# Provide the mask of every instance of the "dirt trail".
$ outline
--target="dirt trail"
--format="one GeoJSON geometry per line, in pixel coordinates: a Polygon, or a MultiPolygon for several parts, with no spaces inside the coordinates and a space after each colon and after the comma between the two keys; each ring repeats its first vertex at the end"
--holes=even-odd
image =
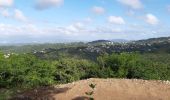
{"type": "Polygon", "coordinates": [[[88,100],[86,97],[85,92],[88,92],[90,89],[89,84],[94,83],[92,84],[97,84],[95,89],[94,92],[94,96],[95,100],[170,100],[170,84],[169,82],[155,81],[135,80],[121,79],[87,79],[89,80],[84,80],[71,83],[63,85],[56,86],[51,88],[43,88],[35,90],[30,91],[23,94],[19,96],[21,100],[26,97],[30,100],[30,98],[34,99],[35,100],[88,100]]]}

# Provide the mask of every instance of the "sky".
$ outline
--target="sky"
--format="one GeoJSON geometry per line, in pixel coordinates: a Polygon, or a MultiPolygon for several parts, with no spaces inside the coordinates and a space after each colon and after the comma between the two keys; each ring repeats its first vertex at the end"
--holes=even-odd
{"type": "Polygon", "coordinates": [[[108,39],[106,40],[115,39],[137,40],[142,39],[170,36],[170,0],[0,0],[0,43],[21,43],[44,42],[57,42],[80,41],[89,41],[101,39],[108,39]]]}

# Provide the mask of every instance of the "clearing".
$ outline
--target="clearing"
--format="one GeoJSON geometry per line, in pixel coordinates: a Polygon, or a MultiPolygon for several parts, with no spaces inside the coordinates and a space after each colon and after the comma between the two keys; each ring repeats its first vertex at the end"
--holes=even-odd
{"type": "Polygon", "coordinates": [[[127,79],[96,79],[92,78],[94,79],[83,80],[67,84],[55,86],[53,87],[44,87],[37,89],[32,90],[24,92],[24,93],[19,95],[14,99],[12,100],[88,100],[86,95],[85,92],[89,92],[91,90],[89,86],[90,83],[96,84],[96,87],[94,91],[94,96],[95,100],[170,100],[170,82],[166,81],[151,81],[141,80],[131,79],[133,80],[127,79]]]}

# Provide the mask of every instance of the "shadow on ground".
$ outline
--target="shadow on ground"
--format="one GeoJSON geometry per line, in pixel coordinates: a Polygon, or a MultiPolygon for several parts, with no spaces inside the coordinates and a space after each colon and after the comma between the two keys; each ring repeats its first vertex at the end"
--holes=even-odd
{"type": "Polygon", "coordinates": [[[85,96],[80,96],[82,97],[77,97],[71,100],[89,100],[89,98],[85,96]]]}
{"type": "Polygon", "coordinates": [[[64,93],[70,89],[70,88],[65,87],[67,88],[62,88],[48,87],[42,87],[37,89],[36,89],[24,92],[24,93],[19,94],[11,99],[9,100],[55,100],[55,98],[53,96],[57,94],[64,93]]]}

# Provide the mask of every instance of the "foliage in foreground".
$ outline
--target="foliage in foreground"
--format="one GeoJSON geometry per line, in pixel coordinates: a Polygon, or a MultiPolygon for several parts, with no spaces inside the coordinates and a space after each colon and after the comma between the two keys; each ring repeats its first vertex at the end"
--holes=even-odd
{"type": "Polygon", "coordinates": [[[43,61],[38,59],[34,56],[29,54],[25,54],[21,55],[13,55],[8,58],[3,58],[3,55],[1,55],[0,64],[0,87],[8,88],[9,87],[35,87],[41,85],[48,85],[54,83],[54,78],[53,74],[55,73],[55,68],[52,66],[49,65],[51,64],[47,61],[43,61]]]}
{"type": "Polygon", "coordinates": [[[107,54],[103,56],[98,58],[100,67],[101,66],[103,66],[103,69],[111,69],[107,72],[111,71],[108,76],[109,77],[123,78],[127,78],[131,79],[132,78],[141,79],[145,79],[150,80],[148,79],[165,80],[170,80],[170,63],[167,62],[167,63],[160,61],[159,60],[153,61],[153,59],[151,59],[144,57],[141,55],[137,53],[120,53],[122,54],[117,54],[107,55],[107,54]]]}
{"type": "Polygon", "coordinates": [[[9,88],[14,87],[23,88],[33,88],[35,87],[51,85],[57,83],[66,83],[82,79],[93,78],[126,78],[149,79],[170,80],[170,63],[162,61],[155,57],[156,56],[150,57],[144,57],[141,55],[137,53],[124,53],[116,54],[114,53],[110,55],[106,54],[97,58],[97,62],[94,62],[82,59],[68,58],[62,58],[58,60],[42,60],[30,54],[20,54],[18,55],[14,54],[7,58],[4,57],[4,54],[0,53],[0,88],[9,88]],[[154,61],[152,58],[156,58],[154,61]]]}
{"type": "Polygon", "coordinates": [[[95,87],[96,89],[96,84],[91,84],[93,83],[89,84],[89,86],[91,90],[87,92],[84,93],[88,96],[89,100],[94,100],[94,96],[93,98],[95,87]]]}

